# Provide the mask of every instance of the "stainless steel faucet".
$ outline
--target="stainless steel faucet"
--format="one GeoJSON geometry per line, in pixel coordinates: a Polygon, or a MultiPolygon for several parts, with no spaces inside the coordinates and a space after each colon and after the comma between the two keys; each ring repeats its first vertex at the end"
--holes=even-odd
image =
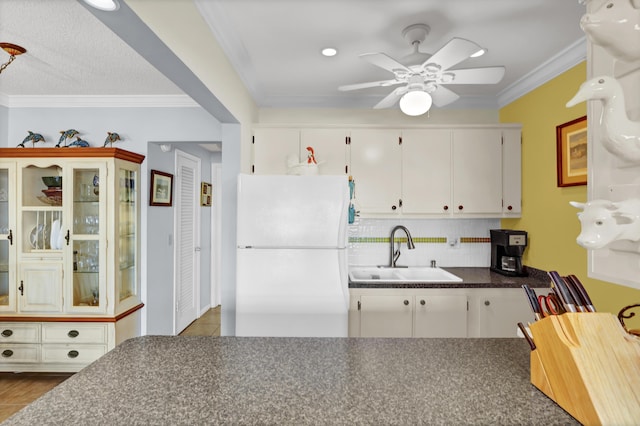
{"type": "Polygon", "coordinates": [[[390,268],[397,268],[396,263],[400,255],[400,250],[399,245],[397,251],[395,248],[395,232],[399,229],[404,231],[407,237],[407,245],[408,249],[416,249],[412,239],[411,235],[409,231],[406,227],[401,225],[397,225],[392,229],[390,237],[390,268]]]}

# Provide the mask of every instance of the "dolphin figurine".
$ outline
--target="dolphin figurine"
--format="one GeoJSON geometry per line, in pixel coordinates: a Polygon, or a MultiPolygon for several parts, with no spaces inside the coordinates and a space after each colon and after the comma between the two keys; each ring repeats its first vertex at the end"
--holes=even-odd
{"type": "Polygon", "coordinates": [[[80,147],[88,147],[90,146],[88,142],[85,140],[84,140],[77,136],[76,139],[76,141],[74,141],[65,147],[71,147],[75,146],[80,147]]]}
{"type": "Polygon", "coordinates": [[[119,134],[114,132],[107,132],[108,134],[107,138],[105,139],[103,147],[107,147],[108,144],[112,144],[111,145],[117,141],[121,140],[121,138],[119,134]]]}
{"type": "Polygon", "coordinates": [[[21,143],[16,146],[19,147],[25,147],[25,143],[29,141],[32,141],[34,147],[37,142],[46,142],[44,138],[41,134],[28,131],[28,136],[24,138],[24,139],[21,143]]]}
{"type": "Polygon", "coordinates": [[[61,135],[58,142],[55,146],[56,147],[61,147],[61,145],[64,141],[66,147],[66,139],[70,139],[75,136],[80,132],[74,129],[70,129],[65,131],[60,131],[61,135]]]}
{"type": "Polygon", "coordinates": [[[574,97],[565,106],[571,107],[581,102],[589,100],[601,100],[603,104],[601,123],[603,127],[602,144],[609,152],[625,161],[636,163],[640,163],[640,123],[629,120],[625,107],[624,93],[620,84],[615,78],[608,76],[598,76],[583,83],[574,97]]]}

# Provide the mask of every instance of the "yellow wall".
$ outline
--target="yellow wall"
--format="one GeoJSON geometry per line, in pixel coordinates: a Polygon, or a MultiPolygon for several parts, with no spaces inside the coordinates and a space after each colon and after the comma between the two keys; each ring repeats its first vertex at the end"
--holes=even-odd
{"type": "MultiPolygon", "coordinates": [[[[529,244],[523,260],[526,265],[543,270],[556,270],[562,275],[575,274],[585,286],[598,310],[616,313],[625,306],[640,303],[640,291],[626,287],[588,278],[587,273],[587,253],[575,240],[580,231],[580,225],[576,216],[577,210],[569,205],[569,201],[587,201],[587,186],[557,187],[556,156],[556,126],[587,114],[585,102],[571,108],[565,108],[566,102],[571,99],[586,78],[586,63],[585,61],[506,106],[500,110],[500,121],[507,123],[519,122],[523,124],[522,135],[522,218],[502,220],[503,228],[527,230],[529,237],[529,244]]],[[[640,314],[626,322],[634,328],[640,328],[640,314]]]]}

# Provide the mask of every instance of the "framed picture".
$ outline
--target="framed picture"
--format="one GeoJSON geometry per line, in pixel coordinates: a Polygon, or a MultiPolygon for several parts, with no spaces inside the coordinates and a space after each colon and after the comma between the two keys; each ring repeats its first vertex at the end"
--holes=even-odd
{"type": "Polygon", "coordinates": [[[585,185],[587,182],[587,117],[584,116],[563,124],[556,127],[557,151],[557,187],[563,187],[585,185]]]}
{"type": "Polygon", "coordinates": [[[201,206],[209,206],[209,208],[212,204],[212,186],[210,183],[202,182],[201,185],[201,198],[200,202],[201,206]]]}
{"type": "Polygon", "coordinates": [[[173,175],[168,173],[162,172],[155,170],[151,170],[150,189],[150,206],[172,206],[172,189],[173,175]]]}

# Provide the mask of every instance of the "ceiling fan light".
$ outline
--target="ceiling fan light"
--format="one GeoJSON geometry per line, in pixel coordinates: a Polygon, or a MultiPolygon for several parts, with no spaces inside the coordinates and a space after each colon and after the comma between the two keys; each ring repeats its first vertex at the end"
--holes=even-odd
{"type": "Polygon", "coordinates": [[[330,57],[335,56],[337,53],[337,49],[329,47],[321,49],[321,52],[323,56],[330,57]]]}
{"type": "Polygon", "coordinates": [[[475,58],[482,56],[486,53],[487,53],[487,49],[483,48],[481,48],[481,49],[474,53],[470,55],[470,57],[475,58]]]}
{"type": "Polygon", "coordinates": [[[87,4],[97,9],[105,11],[114,11],[119,8],[119,4],[117,0],[82,0],[87,4]]]}
{"type": "Polygon", "coordinates": [[[432,97],[427,93],[420,90],[414,90],[403,95],[399,102],[400,109],[405,114],[411,116],[418,116],[428,112],[432,105],[432,97]]]}

